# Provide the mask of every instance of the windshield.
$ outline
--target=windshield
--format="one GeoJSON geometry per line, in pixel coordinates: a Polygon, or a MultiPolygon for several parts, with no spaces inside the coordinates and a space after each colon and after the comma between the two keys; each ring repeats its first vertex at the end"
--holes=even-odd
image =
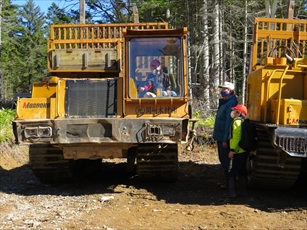
{"type": "Polygon", "coordinates": [[[129,44],[129,96],[132,98],[178,97],[182,96],[182,85],[183,81],[182,72],[181,41],[179,37],[160,37],[158,38],[134,38],[130,39],[129,44]]]}

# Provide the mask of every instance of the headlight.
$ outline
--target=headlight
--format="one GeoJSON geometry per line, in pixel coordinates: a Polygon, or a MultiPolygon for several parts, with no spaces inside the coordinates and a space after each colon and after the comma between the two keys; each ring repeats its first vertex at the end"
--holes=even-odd
{"type": "Polygon", "coordinates": [[[52,135],[52,128],[50,127],[42,127],[38,126],[40,127],[26,127],[24,131],[25,135],[26,138],[33,137],[51,137],[52,135]]]}
{"type": "Polygon", "coordinates": [[[174,136],[175,134],[175,127],[173,126],[157,125],[148,125],[148,135],[151,136],[174,136]]]}
{"type": "Polygon", "coordinates": [[[163,135],[162,131],[162,127],[158,125],[149,125],[148,130],[148,135],[151,136],[158,136],[163,135]]]}

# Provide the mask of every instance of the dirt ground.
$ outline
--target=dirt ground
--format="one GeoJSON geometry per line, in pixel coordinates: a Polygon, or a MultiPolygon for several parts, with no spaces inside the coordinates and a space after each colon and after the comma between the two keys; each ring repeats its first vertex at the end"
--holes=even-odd
{"type": "Polygon", "coordinates": [[[75,182],[67,184],[57,184],[49,185],[40,183],[32,173],[28,165],[27,148],[15,146],[12,142],[0,145],[0,229],[141,229],[265,229],[307,229],[307,189],[300,183],[288,191],[266,190],[249,190],[248,197],[238,197],[233,200],[223,198],[224,191],[215,184],[223,178],[216,154],[215,148],[197,147],[192,152],[180,154],[179,173],[178,181],[174,183],[146,183],[138,181],[137,178],[126,173],[124,164],[118,161],[104,162],[98,170],[75,182]]]}

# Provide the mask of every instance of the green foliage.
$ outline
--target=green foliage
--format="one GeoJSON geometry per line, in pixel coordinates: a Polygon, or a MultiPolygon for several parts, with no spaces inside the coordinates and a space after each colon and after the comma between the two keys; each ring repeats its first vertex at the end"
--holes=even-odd
{"type": "Polygon", "coordinates": [[[214,126],[215,118],[211,116],[209,116],[204,119],[200,119],[199,123],[197,124],[200,126],[208,127],[209,128],[213,128],[214,126]]]}
{"type": "Polygon", "coordinates": [[[47,69],[46,34],[45,17],[38,6],[35,5],[33,0],[29,0],[26,4],[19,8],[15,5],[11,5],[7,0],[3,6],[3,34],[1,54],[1,73],[5,83],[4,93],[8,99],[13,96],[13,93],[30,92],[32,84],[39,81],[47,75],[47,69]]]}
{"type": "MultiPolygon", "coordinates": [[[[129,9],[129,4],[122,0],[110,0],[106,1],[96,0],[86,0],[86,3],[88,11],[86,13],[86,19],[87,21],[92,20],[93,16],[95,19],[96,23],[100,24],[107,23],[123,23],[132,22],[133,18],[132,9],[129,9]]],[[[78,11],[74,12],[78,14],[78,11]]]]}
{"type": "Polygon", "coordinates": [[[14,118],[15,113],[16,112],[10,109],[2,109],[4,108],[0,109],[0,143],[12,138],[13,135],[12,130],[12,122],[14,118]]]}
{"type": "Polygon", "coordinates": [[[66,13],[64,9],[59,8],[59,7],[57,4],[53,3],[52,4],[48,9],[47,15],[48,25],[57,24],[65,24],[74,23],[74,20],[78,20],[76,19],[75,19],[66,13]]]}
{"type": "Polygon", "coordinates": [[[156,22],[167,21],[167,16],[166,14],[168,6],[168,1],[160,0],[146,0],[144,1],[135,1],[136,4],[138,8],[138,10],[140,22],[156,22]]]}
{"type": "Polygon", "coordinates": [[[15,57],[15,50],[16,50],[14,46],[15,42],[14,35],[15,32],[20,26],[17,19],[17,11],[18,5],[12,5],[9,0],[5,0],[2,4],[2,11],[1,15],[2,19],[1,24],[1,37],[2,35],[1,46],[0,65],[1,71],[1,84],[3,84],[1,90],[4,90],[0,93],[6,98],[12,97],[13,93],[12,85],[13,79],[15,66],[13,61],[19,57],[15,57]]]}
{"type": "Polygon", "coordinates": [[[201,115],[200,111],[196,111],[194,114],[194,118],[199,119],[199,121],[197,123],[197,127],[199,128],[204,127],[209,128],[213,128],[214,126],[215,121],[215,117],[213,116],[206,116],[204,119],[201,115]]]}

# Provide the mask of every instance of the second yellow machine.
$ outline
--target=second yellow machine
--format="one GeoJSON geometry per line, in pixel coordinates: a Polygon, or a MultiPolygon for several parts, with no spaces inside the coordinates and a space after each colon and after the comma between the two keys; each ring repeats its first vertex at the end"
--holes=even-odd
{"type": "Polygon", "coordinates": [[[247,103],[249,118],[257,125],[259,141],[257,150],[251,154],[249,165],[250,174],[249,181],[249,187],[261,187],[287,189],[294,185],[300,175],[306,174],[307,170],[307,53],[307,20],[302,20],[263,18],[256,18],[254,26],[254,34],[252,58],[251,65],[252,71],[248,77],[247,88],[247,103]]]}

